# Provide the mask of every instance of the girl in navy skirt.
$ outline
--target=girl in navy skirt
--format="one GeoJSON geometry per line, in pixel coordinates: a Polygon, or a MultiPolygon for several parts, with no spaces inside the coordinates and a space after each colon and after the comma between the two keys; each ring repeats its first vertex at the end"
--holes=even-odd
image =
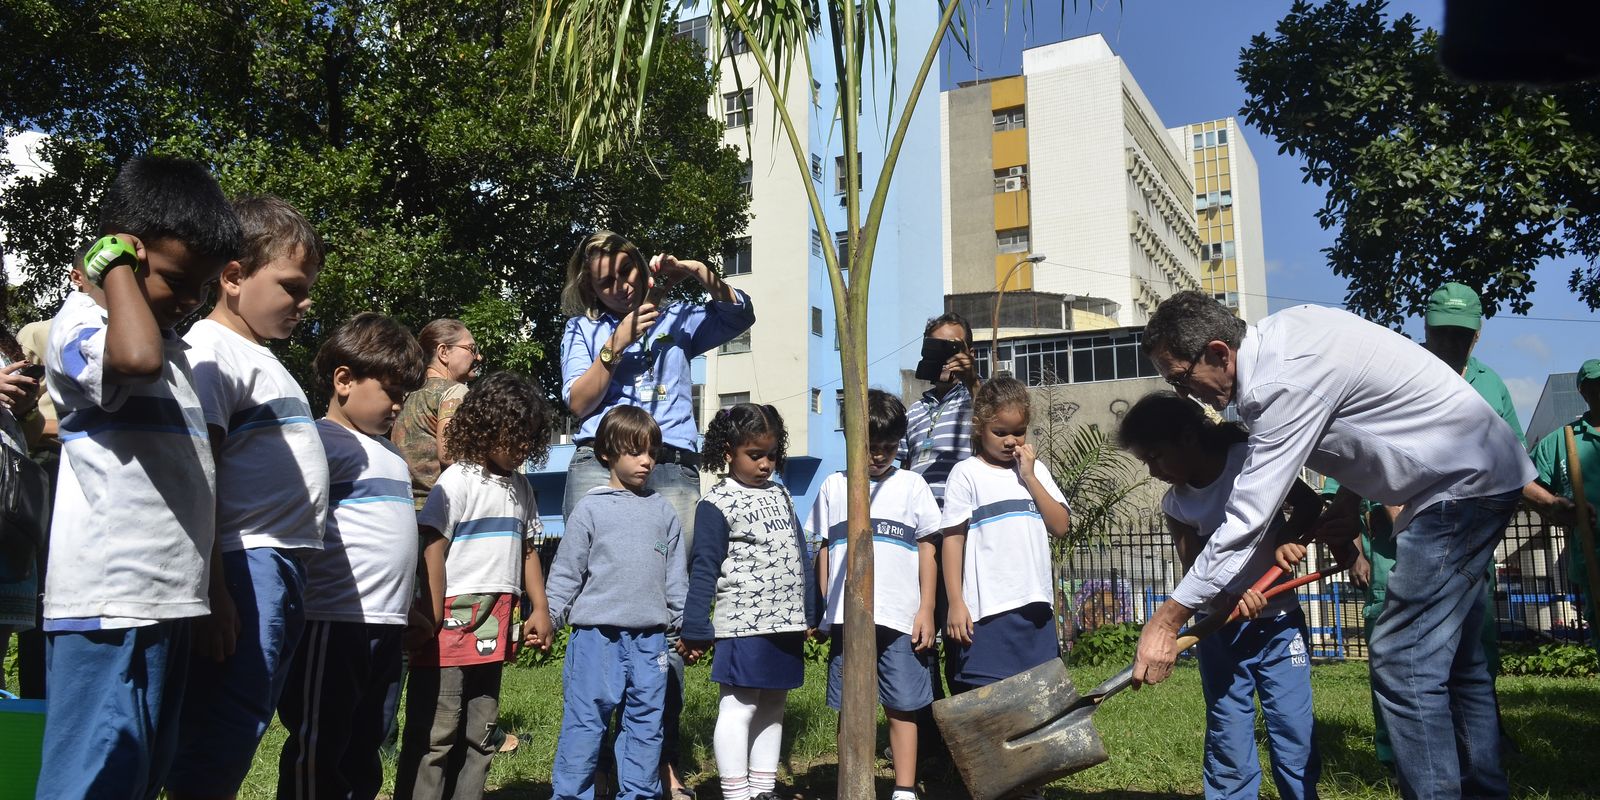
{"type": "Polygon", "coordinates": [[[771,405],[741,404],[719,411],[706,430],[701,463],[726,475],[697,505],[681,650],[687,662],[693,663],[715,643],[717,650],[711,678],[722,687],[714,737],[714,750],[724,797],[730,800],[773,797],[787,692],[804,683],[804,643],[817,619],[809,551],[788,491],[771,478],[784,464],[787,438],[781,417],[771,405]]]}
{"type": "Polygon", "coordinates": [[[1000,377],[983,384],[975,397],[973,416],[974,455],[954,466],[944,490],[942,564],[950,604],[946,632],[952,688],[961,691],[1008,678],[1060,655],[1054,623],[1049,536],[1064,537],[1069,529],[1069,508],[1050,472],[1026,441],[1030,410],[1027,388],[1015,378],[1000,377]]]}

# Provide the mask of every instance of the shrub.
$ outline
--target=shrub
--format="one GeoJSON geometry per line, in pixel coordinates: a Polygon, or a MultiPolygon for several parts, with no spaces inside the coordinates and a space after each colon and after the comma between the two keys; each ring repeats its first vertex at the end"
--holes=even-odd
{"type": "Polygon", "coordinates": [[[1075,666],[1123,666],[1133,661],[1142,626],[1136,623],[1126,622],[1102,625],[1078,635],[1068,655],[1068,662],[1075,666]]]}
{"type": "Polygon", "coordinates": [[[1501,674],[1549,677],[1588,677],[1600,674],[1600,655],[1590,646],[1572,643],[1548,643],[1535,646],[1527,645],[1508,647],[1501,652],[1501,674]]]}

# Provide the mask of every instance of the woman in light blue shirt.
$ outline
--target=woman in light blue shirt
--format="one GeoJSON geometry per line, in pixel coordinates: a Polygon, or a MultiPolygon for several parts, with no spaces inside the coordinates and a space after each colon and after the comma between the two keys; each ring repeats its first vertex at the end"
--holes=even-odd
{"type": "MultiPolygon", "coordinates": [[[[590,489],[608,484],[609,472],[596,458],[591,444],[604,413],[619,405],[639,406],[651,414],[663,432],[648,486],[671,502],[684,531],[683,549],[690,550],[695,508],[700,497],[698,434],[692,400],[691,359],[723,344],[749,329],[755,317],[749,296],[727,285],[703,263],[662,254],[647,262],[635,245],[619,234],[601,229],[582,240],[569,261],[561,300],[569,317],[561,338],[562,398],[581,423],[575,439],[577,446],[567,474],[563,504],[564,517],[590,489]],[[660,303],[679,281],[697,279],[710,296],[706,303],[660,303]]],[[[677,721],[682,699],[682,659],[669,649],[673,677],[664,716],[663,771],[671,799],[693,797],[677,776],[677,721]]]]}

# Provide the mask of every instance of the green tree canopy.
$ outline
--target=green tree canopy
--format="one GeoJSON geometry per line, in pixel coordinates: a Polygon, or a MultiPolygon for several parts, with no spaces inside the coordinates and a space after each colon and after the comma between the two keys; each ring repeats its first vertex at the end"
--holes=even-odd
{"type": "Polygon", "coordinates": [[[1246,120],[1279,143],[1279,152],[1302,157],[1304,179],[1328,190],[1317,220],[1338,235],[1326,252],[1332,271],[1350,281],[1346,301],[1357,312],[1390,326],[1421,310],[1430,291],[1453,279],[1479,288],[1489,314],[1503,305],[1520,314],[1529,310],[1533,268],[1544,260],[1576,255],[1588,263],[1573,270],[1568,285],[1593,309],[1600,303],[1600,85],[1589,83],[1545,90],[1464,84],[1449,77],[1438,62],[1439,35],[1410,15],[1388,19],[1383,0],[1334,0],[1318,5],[1299,0],[1270,35],[1257,34],[1242,52],[1238,74],[1249,98],[1241,111],[1246,120]]]}
{"type": "Polygon", "coordinates": [[[528,93],[531,3],[493,0],[358,2],[290,0],[191,3],[178,0],[60,3],[37,0],[0,0],[0,74],[9,75],[0,115],[6,133],[32,129],[48,134],[43,153],[54,173],[41,178],[17,178],[0,196],[0,218],[10,254],[33,266],[13,300],[49,315],[66,289],[65,268],[75,247],[90,238],[99,197],[120,163],[137,154],[153,152],[192,156],[212,165],[228,193],[273,192],[295,203],[329,243],[330,257],[314,292],[315,308],[283,352],[301,376],[325,330],[358,311],[378,309],[416,328],[438,315],[465,318],[485,350],[491,367],[530,371],[554,391],[564,263],[582,232],[605,226],[630,235],[647,252],[662,250],[713,261],[747,220],[741,156],[721,143],[722,125],[705,113],[713,85],[701,52],[685,41],[662,47],[636,147],[579,170],[565,153],[566,138],[541,92],[528,93]]]}

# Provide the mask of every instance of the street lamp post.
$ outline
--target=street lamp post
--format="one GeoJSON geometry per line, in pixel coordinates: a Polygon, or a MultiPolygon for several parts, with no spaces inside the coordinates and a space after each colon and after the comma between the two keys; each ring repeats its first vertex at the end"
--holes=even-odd
{"type": "Polygon", "coordinates": [[[1024,264],[1037,264],[1043,262],[1047,257],[1042,254],[1034,254],[1019,258],[997,287],[995,302],[992,317],[991,348],[989,356],[991,364],[990,377],[994,377],[998,370],[998,329],[1001,307],[1006,288],[1012,278],[1024,264]]]}

